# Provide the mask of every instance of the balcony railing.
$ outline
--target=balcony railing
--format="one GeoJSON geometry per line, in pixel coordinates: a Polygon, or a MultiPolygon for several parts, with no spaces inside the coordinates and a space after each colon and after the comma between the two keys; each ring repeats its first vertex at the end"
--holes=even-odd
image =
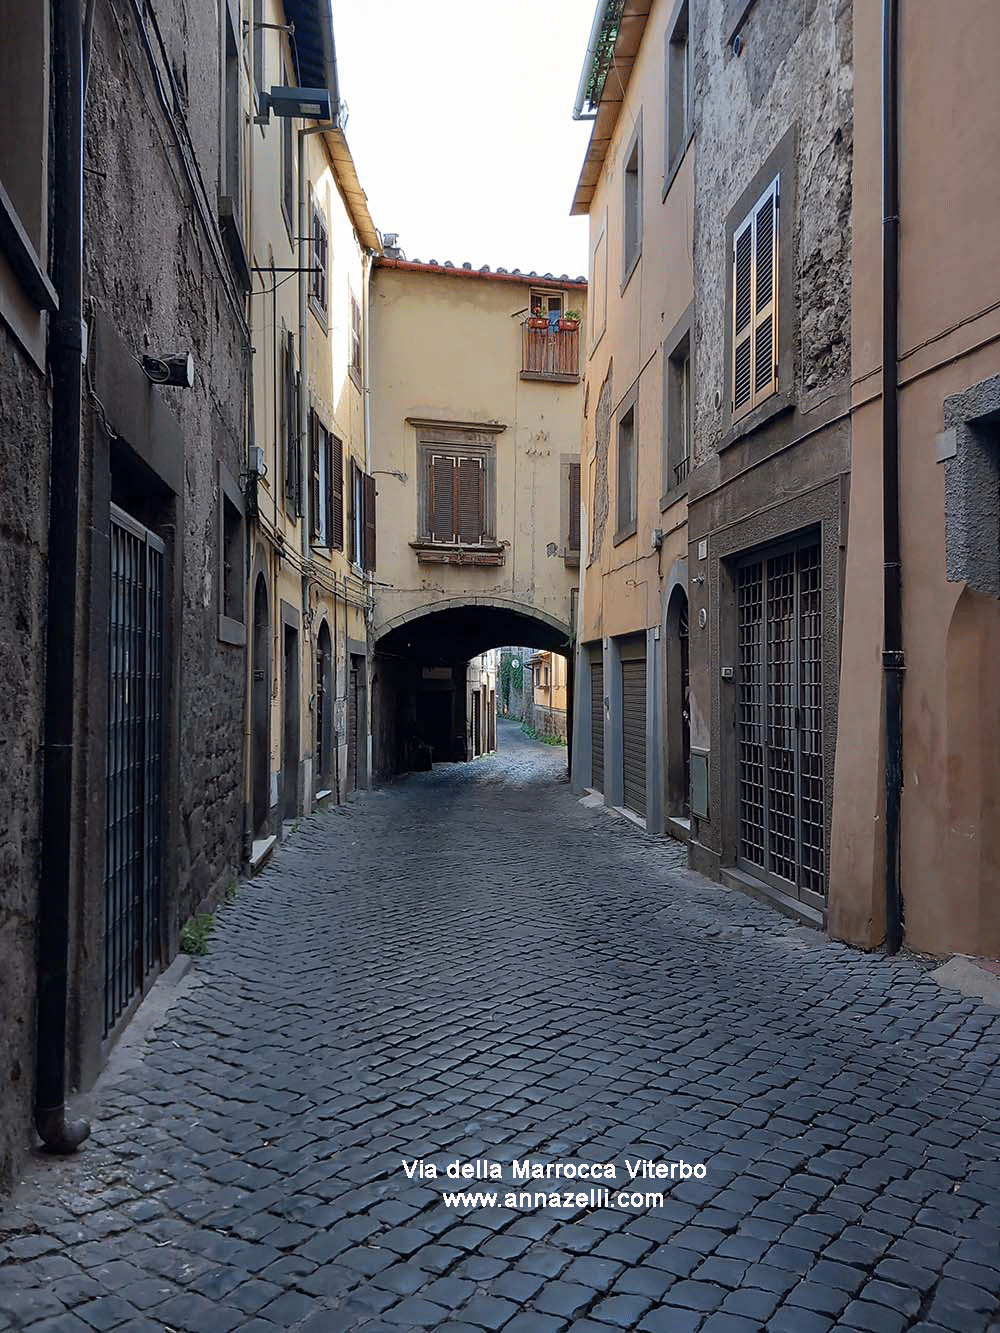
{"type": "Polygon", "coordinates": [[[681,485],[687,478],[690,471],[690,456],[688,455],[681,460],[673,469],[674,485],[681,485]]]}
{"type": "Polygon", "coordinates": [[[533,328],[527,319],[522,326],[522,378],[570,382],[576,382],[579,378],[579,326],[549,331],[549,327],[533,328]]]}

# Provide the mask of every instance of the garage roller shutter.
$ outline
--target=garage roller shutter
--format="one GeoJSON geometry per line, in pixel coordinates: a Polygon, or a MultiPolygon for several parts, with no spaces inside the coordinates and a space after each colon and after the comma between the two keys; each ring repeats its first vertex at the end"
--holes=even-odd
{"type": "Polygon", "coordinates": [[[642,659],[622,661],[624,805],[644,818],[646,813],[646,660],[642,659]]]}

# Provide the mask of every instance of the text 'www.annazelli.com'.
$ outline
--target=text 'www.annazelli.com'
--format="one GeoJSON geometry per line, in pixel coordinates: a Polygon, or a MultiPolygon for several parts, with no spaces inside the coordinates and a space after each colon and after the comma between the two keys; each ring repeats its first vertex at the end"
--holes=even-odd
{"type": "Polygon", "coordinates": [[[502,1195],[498,1192],[472,1192],[442,1193],[444,1206],[463,1210],[487,1209],[499,1207],[527,1211],[543,1208],[566,1209],[587,1209],[616,1208],[620,1210],[639,1211],[662,1207],[665,1201],[664,1192],[610,1191],[604,1188],[593,1188],[588,1191],[531,1191],[509,1192],[502,1195]]]}

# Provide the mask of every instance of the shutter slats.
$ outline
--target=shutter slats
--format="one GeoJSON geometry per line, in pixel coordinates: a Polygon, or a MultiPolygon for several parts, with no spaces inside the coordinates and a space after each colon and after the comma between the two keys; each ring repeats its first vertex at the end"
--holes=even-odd
{"type": "Polygon", "coordinates": [[[733,328],[732,399],[734,416],[742,414],[777,390],[777,320],[779,179],[776,177],[734,238],[733,269],[733,328]]]}
{"type": "Polygon", "coordinates": [[[569,467],[569,484],[568,549],[572,552],[579,552],[581,536],[581,464],[577,462],[572,462],[569,467]]]}
{"type": "Polygon", "coordinates": [[[332,464],[330,471],[331,536],[330,543],[334,549],[343,550],[344,542],[344,494],[343,442],[335,435],[332,439],[332,464]]]}
{"type": "Polygon", "coordinates": [[[456,460],[448,456],[436,455],[431,458],[431,495],[430,499],[431,533],[433,540],[444,542],[453,542],[456,536],[455,531],[453,493],[456,460]]]}
{"type": "Polygon", "coordinates": [[[364,568],[370,571],[376,568],[376,485],[374,476],[365,474],[363,478],[364,492],[364,568]]]}
{"type": "Polygon", "coordinates": [[[321,532],[321,514],[324,497],[320,494],[320,464],[321,430],[315,410],[310,409],[308,432],[310,453],[311,491],[311,526],[310,537],[313,542],[317,541],[321,532]]]}
{"type": "Polygon", "coordinates": [[[484,494],[482,461],[477,458],[460,458],[458,465],[458,503],[459,523],[458,540],[464,544],[480,545],[483,538],[483,507],[484,494]]]}

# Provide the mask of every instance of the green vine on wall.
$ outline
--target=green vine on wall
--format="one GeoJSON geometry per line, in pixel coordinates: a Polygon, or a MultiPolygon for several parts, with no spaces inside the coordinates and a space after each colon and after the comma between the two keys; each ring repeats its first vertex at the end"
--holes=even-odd
{"type": "Polygon", "coordinates": [[[509,713],[511,694],[521,692],[523,684],[523,665],[520,658],[515,659],[509,656],[502,656],[500,666],[500,685],[499,694],[501,709],[504,714],[509,713]]]}

